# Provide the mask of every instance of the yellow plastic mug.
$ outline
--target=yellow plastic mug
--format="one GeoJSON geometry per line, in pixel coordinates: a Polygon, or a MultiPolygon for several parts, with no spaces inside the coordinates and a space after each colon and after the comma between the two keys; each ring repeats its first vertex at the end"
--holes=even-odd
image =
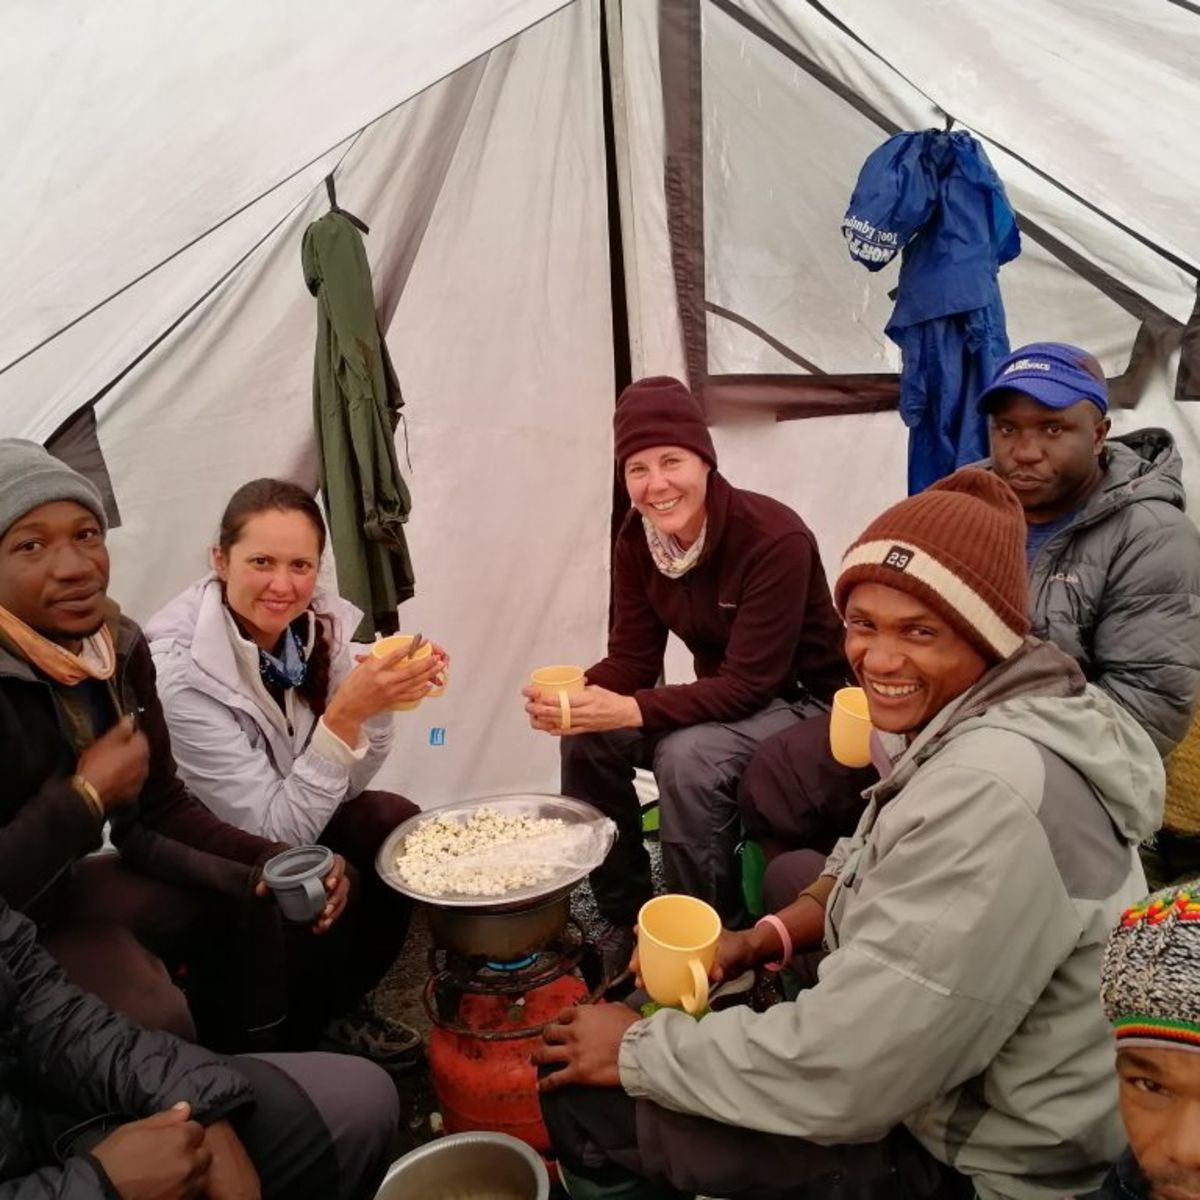
{"type": "Polygon", "coordinates": [[[639,970],[644,987],[653,1000],[666,1007],[681,1007],[691,1015],[707,1008],[709,991],[708,974],[715,960],[722,923],[716,910],[701,900],[681,894],[669,894],[654,898],[642,906],[638,916],[638,950],[639,970]]]}
{"type": "Polygon", "coordinates": [[[571,728],[570,696],[582,694],[586,686],[583,668],[569,665],[556,665],[540,668],[533,671],[530,678],[532,687],[536,689],[541,700],[548,703],[558,702],[560,708],[560,728],[565,731],[571,728]]]}
{"type": "Polygon", "coordinates": [[[866,694],[861,687],[847,687],[836,692],[833,699],[830,723],[830,750],[835,760],[849,768],[863,768],[871,763],[870,737],[872,730],[866,694]]]}
{"type": "MultiPolygon", "coordinates": [[[[416,635],[397,634],[380,639],[373,644],[370,652],[377,657],[386,658],[398,652],[407,650],[411,645],[416,635]]],[[[417,708],[422,701],[418,700],[398,703],[390,706],[390,711],[410,711],[417,708]]],[[[417,649],[413,660],[419,660],[432,654],[432,645],[426,640],[417,649]]],[[[426,698],[435,698],[443,693],[446,685],[439,686],[428,693],[426,698]]]]}

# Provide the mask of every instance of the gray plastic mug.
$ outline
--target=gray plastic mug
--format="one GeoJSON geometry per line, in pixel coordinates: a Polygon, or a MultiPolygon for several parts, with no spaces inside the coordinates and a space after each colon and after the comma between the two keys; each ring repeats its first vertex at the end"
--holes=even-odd
{"type": "Polygon", "coordinates": [[[335,854],[329,849],[318,844],[291,848],[271,858],[263,867],[262,877],[272,891],[285,918],[298,923],[311,923],[318,918],[329,899],[323,881],[333,867],[335,854]]]}

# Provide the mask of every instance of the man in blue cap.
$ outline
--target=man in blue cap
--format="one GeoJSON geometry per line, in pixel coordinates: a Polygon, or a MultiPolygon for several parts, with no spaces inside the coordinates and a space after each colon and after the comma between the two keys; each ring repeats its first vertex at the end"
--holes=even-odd
{"type": "Polygon", "coordinates": [[[1103,372],[1095,358],[1080,348],[1062,343],[1035,343],[1021,347],[1002,360],[978,403],[989,418],[990,468],[1012,487],[1027,514],[1026,554],[1034,635],[1055,643],[1077,660],[1088,678],[1122,704],[1148,732],[1165,758],[1186,732],[1192,718],[1200,675],[1200,534],[1185,513],[1180,457],[1169,432],[1151,427],[1109,439],[1108,394],[1103,372]]]}

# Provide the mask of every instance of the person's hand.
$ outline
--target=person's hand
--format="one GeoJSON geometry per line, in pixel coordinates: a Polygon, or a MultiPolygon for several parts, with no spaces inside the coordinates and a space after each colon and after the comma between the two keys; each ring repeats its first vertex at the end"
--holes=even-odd
{"type": "Polygon", "coordinates": [[[149,744],[145,734],[137,730],[133,717],[125,716],[111,729],[86,748],[78,759],[75,772],[94,787],[106,811],[133,803],[141,791],[149,770],[149,744]]]}
{"type": "Polygon", "coordinates": [[[206,1130],[190,1118],[190,1106],[184,1101],[163,1112],[125,1125],[104,1138],[90,1153],[100,1164],[122,1200],[195,1200],[206,1195],[212,1152],[206,1143],[206,1130]]]}
{"type": "MultiPolygon", "coordinates": [[[[717,984],[731,978],[735,978],[744,971],[772,957],[770,951],[764,948],[762,931],[755,929],[736,931],[722,929],[717,946],[716,956],[709,972],[710,982],[717,984]]],[[[775,958],[780,952],[776,949],[775,958]]]]}
{"type": "Polygon", "coordinates": [[[571,720],[570,730],[562,729],[562,712],[558,698],[548,701],[540,699],[538,690],[531,687],[522,689],[522,694],[526,699],[525,710],[529,716],[531,728],[561,736],[572,736],[584,733],[604,732],[624,728],[640,728],[643,724],[642,712],[635,699],[594,685],[588,685],[581,693],[568,697],[571,720]]]}
{"type": "MultiPolygon", "coordinates": [[[[328,898],[325,906],[312,928],[312,932],[319,935],[328,931],[344,912],[350,893],[350,881],[346,874],[346,861],[342,855],[335,853],[332,868],[323,881],[328,898]]],[[[271,890],[266,882],[260,878],[255,885],[255,895],[261,898],[271,896],[271,890]]]]}
{"type": "Polygon", "coordinates": [[[362,722],[398,704],[419,702],[444,683],[444,676],[449,664],[449,655],[439,646],[431,642],[431,654],[412,659],[406,658],[406,649],[399,649],[384,658],[370,653],[356,656],[356,666],[337,688],[323,716],[326,726],[351,747],[357,746],[362,722]]]}
{"type": "Polygon", "coordinates": [[[240,1139],[227,1121],[217,1121],[205,1130],[205,1143],[212,1156],[207,1185],[207,1200],[261,1200],[262,1192],[260,1180],[256,1169],[240,1139]]]}
{"type": "Polygon", "coordinates": [[[327,932],[343,913],[349,898],[350,890],[350,882],[346,875],[346,861],[342,855],[335,854],[332,868],[323,881],[328,898],[327,904],[313,927],[313,933],[320,934],[327,932]]]}
{"type": "Polygon", "coordinates": [[[538,1080],[539,1091],[548,1091],[574,1084],[608,1087],[620,1087],[618,1059],[622,1038],[630,1026],[641,1019],[638,1013],[623,1003],[575,1006],[565,1010],[544,1028],[542,1044],[535,1049],[532,1058],[535,1065],[561,1064],[558,1069],[548,1073],[538,1080]]]}

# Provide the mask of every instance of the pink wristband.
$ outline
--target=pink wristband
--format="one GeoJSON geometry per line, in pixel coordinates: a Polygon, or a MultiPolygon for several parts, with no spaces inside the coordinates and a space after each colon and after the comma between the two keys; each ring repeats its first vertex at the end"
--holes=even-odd
{"type": "Polygon", "coordinates": [[[779,961],[765,964],[765,969],[772,972],[779,971],[788,964],[793,956],[793,946],[791,937],[783,921],[777,916],[773,914],[766,914],[756,922],[755,929],[765,924],[775,929],[781,939],[782,949],[779,961]]]}

